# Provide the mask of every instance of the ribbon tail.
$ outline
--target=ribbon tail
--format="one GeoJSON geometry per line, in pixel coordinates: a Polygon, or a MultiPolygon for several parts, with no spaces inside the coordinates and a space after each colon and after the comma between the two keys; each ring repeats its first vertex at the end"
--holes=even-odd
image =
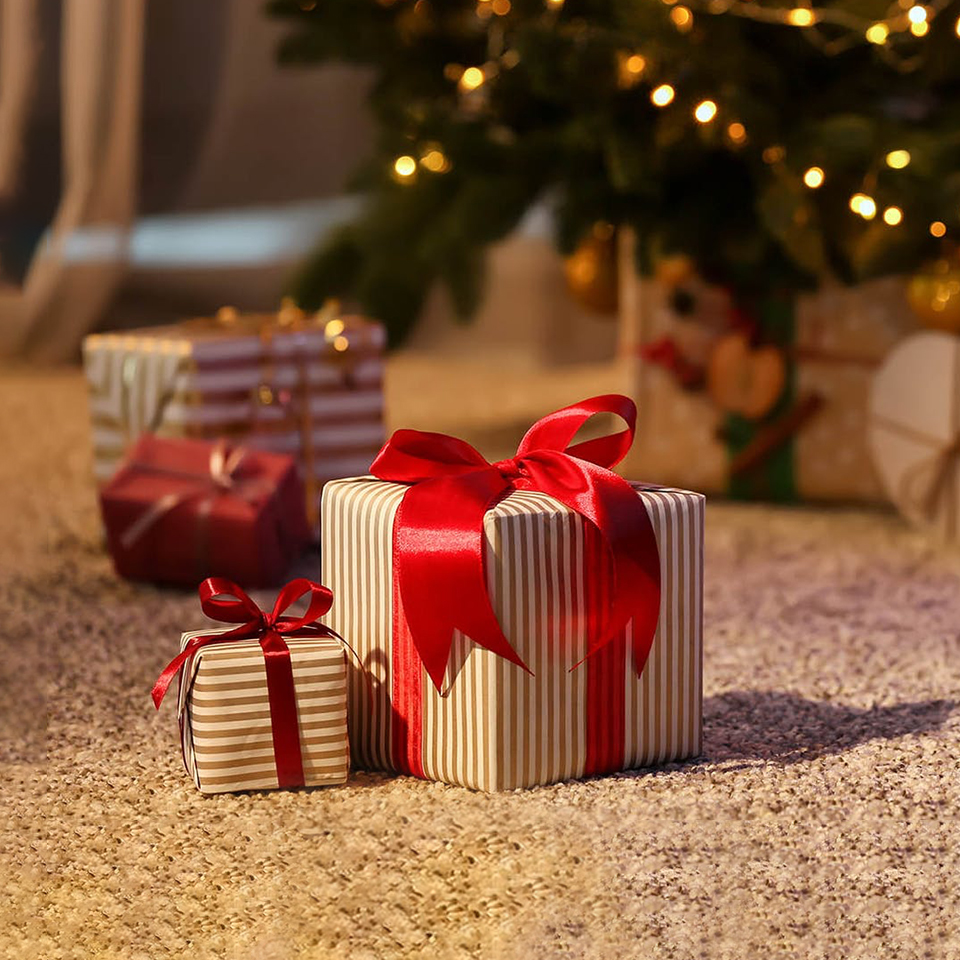
{"type": "Polygon", "coordinates": [[[497,470],[484,470],[454,478],[438,477],[408,489],[394,519],[394,569],[413,643],[436,689],[442,689],[455,629],[459,629],[477,644],[530,672],[503,634],[487,595],[483,517],[489,506],[509,488],[497,470]]]}
{"type": "Polygon", "coordinates": [[[188,646],[166,666],[157,679],[152,690],[152,698],[156,708],[159,709],[174,678],[178,675],[184,664],[194,651],[188,646]]]}
{"type": "Polygon", "coordinates": [[[640,674],[646,662],[656,633],[661,601],[661,584],[659,548],[649,515],[635,490],[622,478],[587,461],[576,461],[575,473],[555,461],[557,454],[541,452],[530,466],[537,488],[563,503],[589,521],[599,532],[612,576],[611,590],[601,591],[601,605],[584,660],[614,639],[633,621],[633,649],[635,670],[640,674]]]}

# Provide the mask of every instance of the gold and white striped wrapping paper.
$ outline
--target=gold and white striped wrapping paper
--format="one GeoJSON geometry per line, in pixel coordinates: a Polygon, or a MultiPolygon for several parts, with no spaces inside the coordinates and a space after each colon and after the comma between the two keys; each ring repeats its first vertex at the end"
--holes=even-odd
{"type": "MultiPolygon", "coordinates": [[[[264,655],[257,640],[243,640],[202,647],[185,665],[181,675],[178,709],[184,763],[199,790],[206,794],[278,788],[264,655]]],[[[306,787],[344,784],[349,770],[346,706],[347,675],[343,648],[338,640],[320,637],[285,638],[289,648],[296,692],[302,760],[306,787]]],[[[181,650],[192,637],[226,631],[215,629],[183,633],[181,650]]]]}
{"type": "MultiPolygon", "coordinates": [[[[585,521],[567,507],[542,493],[514,492],[485,515],[488,591],[505,635],[534,673],[534,677],[456,633],[442,697],[423,673],[423,766],[426,777],[488,791],[530,786],[582,776],[586,757],[586,664],[570,670],[585,654],[589,643],[583,615],[588,572],[583,568],[585,521]]],[[[324,488],[321,512],[323,580],[337,596],[329,624],[348,639],[363,660],[371,683],[350,663],[349,710],[351,749],[358,767],[396,770],[391,753],[392,631],[392,540],[394,517],[406,487],[365,477],[330,482],[324,488]]],[[[704,497],[688,491],[634,486],[650,515],[660,551],[662,586],[660,619],[650,658],[638,679],[628,651],[623,692],[625,707],[625,770],[696,756],[701,751],[702,569],[704,497]]]]}
{"type": "Polygon", "coordinates": [[[258,386],[266,380],[274,391],[299,389],[303,377],[310,391],[314,478],[321,482],[367,470],[383,441],[382,351],[386,340],[382,325],[356,317],[342,318],[350,345],[346,354],[337,354],[320,329],[275,330],[267,345],[256,335],[227,331],[199,331],[188,324],[112,334],[93,334],[84,339],[84,366],[90,389],[95,477],[104,483],[114,472],[129,445],[144,431],[154,426],[159,436],[234,437],[259,448],[299,456],[303,468],[301,424],[290,424],[282,407],[261,405],[254,399],[258,386]]]}

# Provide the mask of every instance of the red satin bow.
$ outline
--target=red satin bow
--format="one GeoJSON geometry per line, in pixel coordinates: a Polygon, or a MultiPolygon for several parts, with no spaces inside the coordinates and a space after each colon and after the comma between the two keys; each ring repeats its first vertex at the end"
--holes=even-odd
{"type": "Polygon", "coordinates": [[[272,610],[268,614],[238,585],[225,578],[209,577],[201,583],[198,590],[203,611],[209,618],[226,623],[239,623],[229,632],[193,637],[161,673],[153,688],[152,697],[158,709],[171,683],[189,658],[201,647],[246,639],[258,639],[264,655],[278,780],[280,787],[299,786],[304,784],[295,693],[289,649],[282,635],[311,636],[341,638],[327,626],[314,622],[331,608],[333,596],[329,589],[305,578],[295,579],[282,588],[272,610]],[[299,617],[284,617],[285,610],[309,592],[310,598],[307,611],[299,617]]]}
{"type": "Polygon", "coordinates": [[[590,638],[587,657],[605,645],[634,620],[634,660],[638,673],[644,666],[656,628],[660,604],[660,566],[656,539],[646,510],[633,488],[609,469],[621,461],[633,442],[637,406],[625,396],[609,395],[588,399],[548,415],[532,426],[520,443],[516,457],[491,464],[468,443],[444,434],[397,430],[376,457],[370,471],[381,480],[410,484],[396,515],[394,531],[394,570],[406,618],[416,650],[436,687],[440,690],[456,628],[475,642],[530,672],[503,634],[487,595],[483,525],[483,515],[505,496],[517,490],[542,492],[560,501],[592,523],[600,533],[612,564],[612,581],[606,594],[611,600],[590,638]],[[593,415],[615,413],[627,423],[626,431],[569,446],[576,433],[593,415]]]}

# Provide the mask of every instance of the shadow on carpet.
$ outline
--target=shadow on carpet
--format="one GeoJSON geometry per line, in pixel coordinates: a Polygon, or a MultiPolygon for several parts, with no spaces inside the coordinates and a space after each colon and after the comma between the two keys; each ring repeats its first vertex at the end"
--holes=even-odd
{"type": "Polygon", "coordinates": [[[839,754],[871,740],[893,740],[907,735],[929,733],[940,729],[958,704],[954,701],[941,699],[902,703],[865,709],[827,701],[810,700],[794,693],[778,691],[732,691],[704,700],[704,755],[700,762],[746,761],[739,766],[750,766],[757,761],[771,761],[781,764],[796,763],[839,754]]]}

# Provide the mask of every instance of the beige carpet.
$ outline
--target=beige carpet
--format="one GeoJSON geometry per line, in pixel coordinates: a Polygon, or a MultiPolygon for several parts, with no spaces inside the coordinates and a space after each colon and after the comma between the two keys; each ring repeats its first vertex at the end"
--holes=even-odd
{"type": "Polygon", "coordinates": [[[706,757],[680,766],[491,797],[415,780],[359,773],[342,789],[202,798],[180,766],[172,702],[157,716],[147,696],[154,677],[176,647],[180,632],[202,622],[193,596],[119,583],[101,551],[87,453],[85,396],[78,374],[0,373],[0,956],[14,958],[388,958],[405,956],[523,958],[910,958],[960,956],[960,707],[960,563],[883,513],[796,511],[716,505],[709,508],[706,578],[706,757]]]}

